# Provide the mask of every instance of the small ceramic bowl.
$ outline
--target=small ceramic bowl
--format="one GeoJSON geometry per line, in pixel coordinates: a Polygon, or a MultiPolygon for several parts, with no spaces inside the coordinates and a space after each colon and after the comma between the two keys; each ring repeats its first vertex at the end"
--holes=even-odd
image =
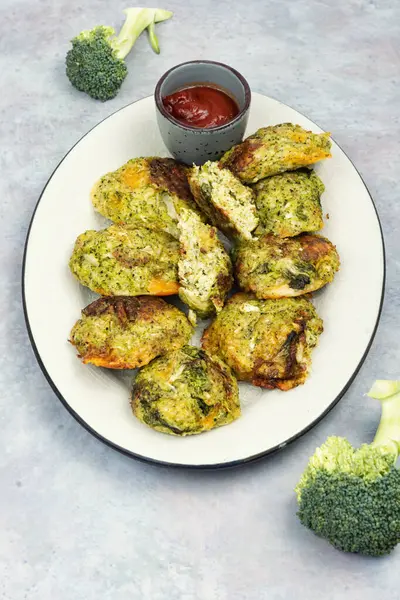
{"type": "Polygon", "coordinates": [[[157,119],[162,138],[169,151],[176,159],[188,164],[202,164],[208,160],[218,160],[222,154],[234,145],[242,141],[248,120],[251,97],[251,92],[248,83],[240,73],[227,65],[218,62],[203,60],[197,60],[180,64],[170,69],[161,77],[155,89],[155,99],[157,119]],[[183,124],[170,115],[163,105],[163,98],[168,95],[191,85],[211,85],[225,91],[235,99],[239,108],[239,113],[234,119],[223,125],[211,128],[197,128],[183,124]]]}

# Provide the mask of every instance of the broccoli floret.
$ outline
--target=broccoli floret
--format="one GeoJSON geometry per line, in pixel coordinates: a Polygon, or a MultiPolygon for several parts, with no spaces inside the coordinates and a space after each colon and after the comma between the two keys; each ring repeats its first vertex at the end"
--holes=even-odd
{"type": "Polygon", "coordinates": [[[308,465],[295,489],[299,506],[298,516],[301,523],[342,551],[378,556],[390,553],[400,541],[400,470],[395,467],[400,448],[400,381],[380,381],[375,382],[368,395],[381,401],[382,407],[381,419],[373,444],[363,444],[359,449],[355,449],[344,437],[329,437],[310,459],[308,465]]]}
{"type": "Polygon", "coordinates": [[[125,22],[118,36],[115,36],[115,31],[112,27],[98,26],[90,30],[82,31],[79,35],[72,39],[72,47],[68,52],[66,58],[66,72],[67,76],[74,87],[95,99],[106,101],[116,96],[127,74],[127,68],[124,60],[132,48],[137,39],[144,30],[148,29],[150,43],[154,51],[159,53],[159,47],[153,24],[173,17],[171,12],[159,9],[129,8],[124,11],[126,15],[125,22]]]}

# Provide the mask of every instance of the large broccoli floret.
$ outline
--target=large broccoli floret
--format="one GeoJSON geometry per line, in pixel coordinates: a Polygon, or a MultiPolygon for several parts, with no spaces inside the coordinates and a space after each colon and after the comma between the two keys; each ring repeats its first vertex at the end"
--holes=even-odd
{"type": "Polygon", "coordinates": [[[154,51],[159,53],[158,40],[155,33],[154,24],[172,18],[172,12],[160,9],[129,8],[124,11],[126,15],[126,20],[118,36],[115,36],[115,31],[112,27],[98,26],[91,30],[82,31],[79,35],[72,39],[72,47],[66,55],[66,73],[70,81],[75,88],[86,93],[93,98],[104,101],[108,100],[116,96],[127,74],[127,68],[124,60],[132,48],[140,34],[147,28],[149,32],[149,40],[154,51]]]}
{"type": "Polygon", "coordinates": [[[365,444],[355,450],[346,439],[338,437],[330,437],[313,455],[295,490],[297,495],[299,506],[298,516],[301,522],[319,536],[325,538],[334,546],[342,551],[378,556],[390,553],[400,541],[400,470],[395,467],[400,448],[400,381],[389,381],[381,380],[375,382],[368,395],[381,401],[382,407],[381,420],[373,443],[369,445],[365,444]]]}

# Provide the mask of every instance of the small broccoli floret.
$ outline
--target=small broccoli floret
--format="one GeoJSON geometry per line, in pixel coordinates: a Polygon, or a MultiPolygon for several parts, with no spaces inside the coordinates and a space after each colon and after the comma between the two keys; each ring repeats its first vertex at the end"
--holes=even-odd
{"type": "Polygon", "coordinates": [[[149,40],[154,51],[159,53],[158,40],[155,33],[155,23],[171,18],[171,12],[160,9],[129,8],[125,10],[126,20],[118,36],[115,36],[115,31],[112,27],[98,26],[90,30],[82,31],[79,35],[72,39],[72,47],[66,55],[66,72],[67,76],[74,87],[95,99],[106,101],[116,96],[127,74],[127,68],[124,60],[132,48],[137,39],[145,29],[149,29],[149,40]]]}
{"type": "Polygon", "coordinates": [[[375,382],[368,395],[381,401],[382,405],[381,420],[373,443],[369,445],[365,444],[355,450],[346,439],[338,437],[329,437],[310,459],[308,465],[295,489],[299,506],[298,516],[301,523],[340,550],[374,556],[389,554],[400,541],[400,470],[395,467],[400,448],[400,381],[381,381],[375,382]]]}
{"type": "Polygon", "coordinates": [[[118,58],[109,40],[114,33],[112,28],[100,26],[90,31],[84,31],[72,40],[72,48],[68,53],[66,59],[66,73],[73,86],[95,99],[106,101],[116,96],[127,74],[127,68],[123,59],[118,58]]]}

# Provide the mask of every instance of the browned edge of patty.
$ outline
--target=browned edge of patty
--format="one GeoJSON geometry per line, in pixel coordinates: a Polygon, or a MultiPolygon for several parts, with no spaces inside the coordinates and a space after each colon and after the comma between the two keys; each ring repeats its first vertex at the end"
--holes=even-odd
{"type": "Polygon", "coordinates": [[[255,361],[252,380],[253,384],[260,387],[264,387],[268,389],[275,389],[288,390],[295,386],[297,380],[301,380],[306,368],[297,362],[296,355],[298,345],[306,343],[305,335],[306,325],[306,321],[301,320],[296,322],[299,331],[291,331],[279,351],[279,354],[284,353],[284,373],[279,373],[277,369],[274,373],[273,364],[272,360],[272,364],[265,361],[260,357],[255,361]],[[266,368],[267,373],[261,373],[266,368]]]}
{"type": "Polygon", "coordinates": [[[133,322],[139,319],[146,321],[151,320],[156,313],[170,307],[165,301],[160,298],[152,296],[113,296],[111,297],[103,297],[96,300],[81,311],[84,316],[100,316],[106,313],[115,314],[120,322],[121,326],[126,326],[128,322],[133,322]]]}
{"type": "Polygon", "coordinates": [[[150,176],[151,181],[156,185],[167,190],[171,193],[176,195],[180,198],[193,203],[193,197],[189,185],[187,177],[188,171],[187,167],[171,158],[160,158],[156,157],[149,160],[150,176]]]}
{"type": "Polygon", "coordinates": [[[304,260],[312,262],[316,262],[320,258],[324,256],[329,253],[333,249],[335,249],[335,247],[330,241],[319,235],[313,234],[302,234],[300,238],[302,247],[301,257],[304,260]]]}
{"type": "Polygon", "coordinates": [[[251,162],[253,158],[253,154],[258,148],[262,146],[262,142],[252,138],[248,138],[233,148],[233,149],[226,161],[221,161],[220,166],[223,168],[227,168],[240,178],[240,174],[251,162]]]}

